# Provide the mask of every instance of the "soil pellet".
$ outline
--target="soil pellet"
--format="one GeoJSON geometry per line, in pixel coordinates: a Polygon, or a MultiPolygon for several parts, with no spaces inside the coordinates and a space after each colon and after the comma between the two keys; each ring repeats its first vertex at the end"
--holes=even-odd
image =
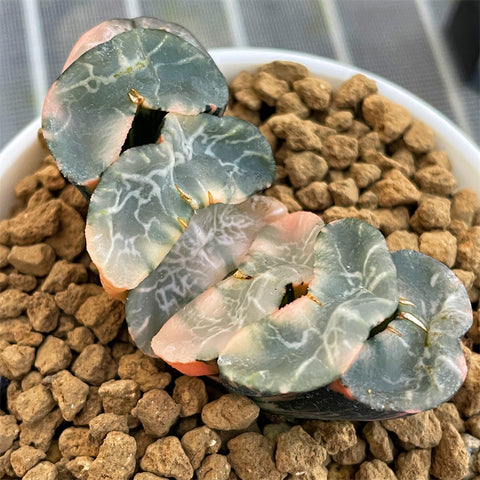
{"type": "Polygon", "coordinates": [[[365,98],[362,104],[362,112],[365,122],[375,131],[379,134],[381,140],[386,143],[390,143],[398,139],[405,131],[409,126],[411,122],[411,115],[404,107],[393,102],[379,94],[374,94],[365,98]]]}
{"type": "Polygon", "coordinates": [[[253,72],[243,72],[232,81],[232,98],[228,111],[257,124],[272,147],[278,168],[275,184],[265,192],[285,203],[290,211],[313,210],[326,222],[345,217],[357,217],[381,229],[391,250],[406,248],[423,251],[452,267],[469,292],[474,312],[474,325],[464,340],[469,372],[467,379],[452,401],[427,412],[382,422],[363,422],[274,419],[263,414],[249,398],[224,392],[203,379],[179,375],[160,360],[146,356],[132,344],[125,325],[123,304],[110,299],[99,285],[98,272],[86,253],[83,232],[88,205],[81,192],[64,180],[49,155],[37,172],[20,181],[15,190],[19,203],[15,217],[0,222],[0,374],[9,378],[7,411],[0,416],[0,477],[49,480],[68,479],[157,480],[161,478],[217,480],[280,480],[292,477],[332,479],[397,479],[461,478],[480,474],[477,447],[480,441],[480,371],[477,351],[480,343],[478,301],[480,282],[480,209],[477,194],[471,189],[457,189],[448,155],[436,148],[430,127],[416,120],[402,107],[379,95],[375,82],[358,74],[335,90],[326,81],[313,77],[304,66],[290,62],[272,62],[253,72]]]}
{"type": "Polygon", "coordinates": [[[399,454],[395,462],[395,469],[398,479],[425,480],[430,480],[431,453],[431,449],[414,449],[399,454]]]}
{"type": "Polygon", "coordinates": [[[332,459],[337,463],[343,465],[354,465],[361,464],[365,460],[366,456],[366,442],[362,438],[358,438],[356,443],[352,446],[333,455],[332,454],[332,459]]]}
{"type": "Polygon", "coordinates": [[[174,436],[169,436],[159,439],[147,447],[146,451],[139,464],[143,470],[162,476],[172,477],[176,480],[190,480],[193,476],[193,468],[186,454],[183,449],[179,439],[174,436]]]}
{"type": "Polygon", "coordinates": [[[53,396],[58,405],[63,417],[66,421],[72,421],[75,417],[85,406],[89,390],[89,388],[87,384],[74,376],[67,370],[62,370],[54,375],[47,377],[42,380],[42,384],[49,386],[53,396]]]}
{"type": "Polygon", "coordinates": [[[324,463],[326,459],[327,455],[325,448],[316,441],[300,426],[294,426],[287,432],[280,434],[277,441],[277,446],[275,456],[277,469],[295,476],[302,475],[303,472],[307,472],[314,477],[325,477],[327,473],[324,463]]]}
{"type": "Polygon", "coordinates": [[[0,455],[3,455],[6,451],[10,449],[18,435],[20,430],[16,419],[13,415],[4,415],[0,417],[0,455]]]}
{"type": "Polygon", "coordinates": [[[97,440],[103,440],[108,433],[114,431],[120,432],[128,434],[129,430],[127,418],[125,415],[117,415],[113,413],[103,413],[89,421],[89,432],[92,437],[97,440]]]}
{"type": "Polygon", "coordinates": [[[363,99],[369,95],[377,92],[377,86],[375,82],[362,74],[357,74],[347,80],[339,87],[334,96],[336,105],[340,108],[356,108],[363,99]]]}
{"type": "Polygon", "coordinates": [[[406,445],[419,448],[430,448],[438,445],[442,436],[441,424],[432,409],[428,411],[420,413],[416,415],[407,417],[383,421],[382,424],[388,431],[392,432],[406,445]]]}
{"type": "Polygon", "coordinates": [[[309,116],[310,110],[308,106],[303,102],[299,95],[295,92],[289,92],[284,94],[277,100],[276,105],[276,110],[279,114],[286,113],[293,113],[300,118],[306,118],[309,116]]]}
{"type": "Polygon", "coordinates": [[[25,480],[36,480],[40,479],[45,480],[58,480],[58,472],[56,466],[50,462],[46,461],[41,462],[26,472],[25,476],[22,478],[25,480]]]}
{"type": "Polygon", "coordinates": [[[182,436],[181,441],[182,447],[189,458],[190,462],[194,469],[198,469],[206,455],[217,453],[220,449],[222,445],[222,441],[218,433],[205,425],[195,428],[187,432],[182,436]]]}
{"type": "Polygon", "coordinates": [[[166,391],[157,389],[153,389],[145,393],[138,401],[134,409],[132,410],[132,414],[138,418],[142,424],[146,433],[159,437],[165,436],[178,419],[181,411],[181,406],[176,403],[166,391]]]}
{"type": "Polygon", "coordinates": [[[228,480],[231,472],[231,467],[229,463],[227,458],[223,455],[216,454],[212,454],[207,456],[202,462],[201,466],[195,472],[198,480],[228,480]]]}
{"type": "Polygon", "coordinates": [[[255,480],[259,478],[266,480],[283,480],[288,473],[280,472],[276,466],[274,456],[275,444],[270,440],[258,433],[252,432],[247,432],[237,436],[228,442],[227,446],[229,450],[228,459],[234,470],[242,480],[255,480]]]}
{"type": "Polygon", "coordinates": [[[374,478],[380,480],[396,480],[396,476],[386,463],[378,459],[373,459],[375,460],[363,462],[360,466],[359,470],[355,476],[355,480],[369,480],[374,478]]]}
{"type": "Polygon", "coordinates": [[[202,409],[208,402],[208,396],[204,382],[199,377],[189,377],[185,375],[178,377],[175,381],[175,386],[173,392],[173,398],[175,402],[181,406],[180,417],[186,417],[201,413],[202,409]]]}
{"type": "Polygon", "coordinates": [[[133,379],[139,386],[141,391],[145,392],[157,388],[161,389],[166,387],[170,384],[172,377],[170,373],[165,371],[160,371],[158,367],[158,362],[138,350],[133,353],[125,355],[120,358],[118,368],[118,374],[121,379],[133,379]]]}
{"type": "Polygon", "coordinates": [[[459,433],[452,424],[446,423],[442,430],[442,436],[440,442],[433,450],[431,472],[434,476],[441,480],[445,480],[455,478],[463,479],[468,473],[468,454],[464,442],[459,433]]]}
{"type": "Polygon", "coordinates": [[[22,477],[32,468],[38,463],[46,457],[46,453],[44,451],[28,446],[21,446],[16,450],[12,452],[10,459],[11,465],[17,476],[22,477]]]}
{"type": "Polygon", "coordinates": [[[363,434],[367,442],[370,451],[374,457],[388,464],[394,460],[394,444],[387,431],[378,421],[373,421],[366,424],[362,431],[363,434]]]}
{"type": "Polygon", "coordinates": [[[247,428],[256,420],[259,414],[259,407],[253,401],[246,397],[238,394],[231,393],[224,395],[218,399],[205,405],[201,412],[202,421],[211,428],[218,430],[239,430],[247,428]]]}
{"type": "Polygon", "coordinates": [[[135,470],[136,464],[135,458],[136,448],[136,443],[134,438],[122,432],[109,432],[99,448],[98,454],[89,467],[89,471],[88,478],[93,478],[109,480],[129,480],[132,476],[135,470]]]}
{"type": "Polygon", "coordinates": [[[15,408],[22,421],[28,424],[34,423],[44,418],[55,406],[55,402],[49,390],[44,385],[38,384],[19,394],[15,401],[15,408]]]}
{"type": "Polygon", "coordinates": [[[24,245],[30,245],[41,242],[46,238],[56,233],[59,227],[61,206],[59,201],[52,200],[41,204],[35,208],[27,209],[23,215],[0,221],[0,242],[6,246],[15,245],[23,246],[24,245]]]}

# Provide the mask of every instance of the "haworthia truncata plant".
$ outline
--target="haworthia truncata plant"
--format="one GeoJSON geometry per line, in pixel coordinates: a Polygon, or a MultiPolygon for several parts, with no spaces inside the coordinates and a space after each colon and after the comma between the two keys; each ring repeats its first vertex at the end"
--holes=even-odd
{"type": "Polygon", "coordinates": [[[320,244],[315,245],[315,274],[310,290],[321,304],[314,305],[303,296],[273,315],[238,332],[226,346],[218,361],[224,383],[232,390],[251,395],[264,410],[281,415],[303,418],[370,420],[392,418],[433,408],[451,398],[460,387],[467,373],[460,340],[472,323],[471,303],[464,286],[444,264],[418,252],[405,250],[392,253],[393,269],[383,267],[391,263],[372,254],[384,249],[381,241],[369,251],[352,227],[374,232],[374,228],[356,220],[346,219],[328,225],[319,235],[320,244]],[[368,298],[363,306],[349,300],[350,294],[360,300],[366,293],[354,294],[363,279],[371,279],[365,283],[366,291],[381,293],[380,298],[368,298]],[[360,342],[358,326],[376,315],[380,310],[384,310],[384,322],[371,322],[369,335],[360,342]],[[321,374],[329,364],[339,370],[328,378],[321,374]],[[331,226],[334,234],[322,245],[321,236],[331,226]],[[318,331],[313,325],[328,316],[331,327],[317,323],[318,331]],[[329,308],[329,304],[340,308],[339,314],[329,308]],[[245,346],[249,341],[251,350],[247,356],[245,346]],[[325,350],[331,352],[327,357],[320,356],[325,350]],[[257,379],[263,370],[265,381],[257,379]],[[308,349],[310,337],[315,339],[308,349]]]}
{"type": "Polygon", "coordinates": [[[297,212],[288,215],[264,227],[258,234],[237,272],[205,291],[173,316],[162,328],[152,341],[152,348],[156,354],[182,371],[190,373],[195,369],[201,371],[201,364],[215,360],[231,337],[244,326],[258,321],[278,308],[285,293],[285,286],[290,283],[295,284],[307,283],[311,280],[313,272],[313,243],[323,223],[317,215],[307,212],[297,212]]]}
{"type": "Polygon", "coordinates": [[[84,34],[72,51],[62,73],[47,94],[42,115],[43,135],[63,174],[90,198],[86,232],[87,248],[108,293],[124,298],[130,289],[126,307],[127,320],[132,337],[146,354],[156,354],[186,374],[220,374],[220,381],[231,390],[251,396],[264,410],[290,417],[363,420],[389,418],[432,408],[452,397],[463,381],[467,371],[459,340],[472,323],[471,305],[465,289],[448,267],[418,252],[401,251],[391,254],[381,233],[369,224],[350,218],[324,225],[319,216],[308,212],[288,213],[275,199],[250,195],[271,186],[276,168],[269,143],[254,125],[231,117],[221,117],[229,98],[226,80],[201,44],[184,27],[148,17],[108,20],[84,34]],[[138,121],[154,123],[146,136],[141,135],[138,121]]]}
{"type": "Polygon", "coordinates": [[[234,335],[220,353],[218,363],[221,374],[230,385],[238,385],[243,392],[271,394],[309,391],[331,382],[344,372],[354,360],[373,327],[377,325],[394,312],[398,302],[396,270],[382,234],[369,224],[351,219],[326,224],[318,233],[312,246],[313,261],[313,277],[308,288],[308,293],[256,323],[252,323],[234,335]]]}

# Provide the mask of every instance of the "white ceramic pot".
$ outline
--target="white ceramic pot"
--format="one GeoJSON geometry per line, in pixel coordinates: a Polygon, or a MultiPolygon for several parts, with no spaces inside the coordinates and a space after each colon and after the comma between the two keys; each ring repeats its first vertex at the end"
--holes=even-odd
{"type": "MultiPolygon", "coordinates": [[[[251,48],[241,49],[216,49],[210,52],[218,66],[229,80],[242,70],[253,70],[260,65],[275,60],[288,60],[306,65],[313,75],[327,79],[335,89],[344,81],[357,73],[363,73],[377,82],[380,93],[408,109],[415,118],[424,122],[436,132],[436,147],[447,152],[460,187],[470,187],[475,189],[480,197],[480,148],[464,134],[449,120],[441,113],[408,91],[372,73],[328,59],[302,53],[284,50],[251,48]]],[[[6,218],[14,201],[13,187],[20,179],[33,170],[41,159],[42,151],[37,140],[37,132],[40,125],[40,119],[36,119],[15,137],[0,154],[0,218],[6,218]]]]}

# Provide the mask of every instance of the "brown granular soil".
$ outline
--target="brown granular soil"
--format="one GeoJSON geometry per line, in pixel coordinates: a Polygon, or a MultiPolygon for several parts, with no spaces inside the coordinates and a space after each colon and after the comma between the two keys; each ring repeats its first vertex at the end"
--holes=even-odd
{"type": "Polygon", "coordinates": [[[191,480],[272,480],[421,479],[458,480],[480,475],[480,341],[478,300],[480,284],[480,208],[475,191],[457,188],[447,153],[436,150],[432,129],[411,117],[408,111],[379,94],[374,81],[357,74],[334,91],[327,81],[312,77],[304,66],[288,62],[272,62],[254,73],[242,72],[231,82],[232,100],[227,113],[255,123],[271,143],[278,167],[275,183],[266,193],[279,199],[292,211],[307,209],[319,213],[326,222],[343,217],[356,217],[371,223],[383,232],[391,249],[411,248],[432,256],[450,266],[469,291],[475,322],[463,340],[469,369],[465,384],[451,401],[429,411],[395,420],[366,422],[332,421],[288,421],[264,415],[252,401],[238,394],[227,394],[209,379],[181,376],[159,360],[145,356],[132,344],[125,325],[123,304],[110,298],[99,285],[97,272],[85,250],[84,230],[87,201],[60,174],[49,154],[35,173],[24,178],[14,189],[20,204],[11,218],[0,222],[0,375],[9,379],[6,404],[0,412],[0,478],[35,480],[191,480]]]}

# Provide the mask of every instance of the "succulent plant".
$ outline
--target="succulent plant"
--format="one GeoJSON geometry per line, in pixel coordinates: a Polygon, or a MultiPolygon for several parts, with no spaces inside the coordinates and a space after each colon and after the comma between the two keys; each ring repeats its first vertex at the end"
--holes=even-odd
{"type": "Polygon", "coordinates": [[[386,246],[371,226],[366,227],[353,220],[343,220],[328,225],[319,235],[315,248],[315,274],[310,290],[321,303],[320,307],[303,297],[293,302],[288,310],[249,326],[236,334],[226,346],[219,359],[220,373],[231,389],[252,395],[264,410],[304,418],[369,420],[394,417],[429,409],[451,398],[461,385],[467,373],[460,340],[472,323],[470,300],[463,285],[445,265],[423,254],[412,251],[399,251],[392,254],[393,264],[384,258],[386,246]],[[358,228],[371,231],[379,240],[369,244],[361,240],[356,232],[358,228]],[[299,328],[304,316],[292,315],[295,302],[301,302],[308,313],[305,324],[299,328]],[[370,330],[365,337],[364,323],[376,316],[377,321],[370,323],[370,330]],[[320,320],[326,316],[332,328],[319,327],[320,320]],[[255,340],[249,347],[255,354],[246,354],[245,345],[255,340]],[[376,298],[365,292],[379,293],[377,288],[384,292],[376,298]],[[376,313],[384,312],[384,321],[379,322],[376,313]],[[263,372],[268,380],[260,381],[263,372]]]}
{"type": "Polygon", "coordinates": [[[465,378],[467,369],[460,340],[472,324],[472,311],[469,297],[462,283],[445,265],[430,257],[415,251],[403,250],[392,253],[392,257],[397,271],[400,300],[396,311],[366,343],[353,364],[340,378],[346,396],[367,410],[362,415],[376,416],[381,412],[391,416],[428,410],[451,398],[461,386],[465,378]],[[371,387],[365,391],[366,384],[371,387]]]}
{"type": "Polygon", "coordinates": [[[208,114],[190,115],[167,114],[161,132],[161,143],[146,145],[126,150],[114,164],[106,170],[91,198],[87,220],[86,234],[87,248],[100,273],[103,286],[113,295],[135,288],[161,261],[182,234],[195,211],[214,203],[240,203],[254,193],[267,187],[271,184],[275,170],[270,148],[265,138],[253,124],[231,117],[216,117],[208,114]]]}
{"type": "Polygon", "coordinates": [[[96,46],[110,40],[115,36],[121,33],[137,28],[141,28],[161,30],[171,33],[181,38],[189,43],[208,56],[208,53],[198,40],[194,37],[192,33],[182,26],[171,22],[167,22],[157,18],[153,17],[142,16],[131,19],[118,18],[105,21],[95,26],[83,34],[78,40],[72,49],[64,65],[62,72],[84,53],[96,46]]]}
{"type": "Polygon", "coordinates": [[[228,277],[198,296],[169,319],[152,341],[153,352],[184,373],[193,374],[211,374],[217,371],[214,363],[230,337],[245,325],[258,321],[268,314],[278,309],[285,292],[285,285],[291,283],[299,284],[310,281],[313,271],[313,243],[319,228],[323,223],[317,215],[307,212],[296,212],[283,217],[260,230],[235,274],[228,277]]]}
{"type": "MultiPolygon", "coordinates": [[[[451,398],[463,383],[467,370],[461,346],[460,339],[471,325],[472,317],[469,298],[463,285],[445,265],[425,255],[409,250],[401,250],[392,254],[398,277],[399,304],[394,314],[373,330],[349,368],[335,381],[314,390],[290,394],[279,393],[270,395],[248,390],[262,408],[273,413],[295,417],[309,418],[367,420],[392,418],[427,410],[435,407],[451,398]]],[[[245,387],[237,384],[233,389],[245,392],[245,387]]]]}
{"type": "Polygon", "coordinates": [[[450,398],[462,384],[467,371],[459,340],[472,323],[471,305],[464,287],[447,267],[425,255],[410,251],[389,252],[383,235],[368,223],[348,218],[325,225],[314,212],[288,213],[275,199],[251,195],[271,185],[276,167],[268,142],[253,124],[222,115],[228,100],[228,87],[223,76],[201,44],[183,27],[146,17],[131,20],[119,19],[100,24],[82,37],[69,56],[62,74],[47,93],[42,120],[45,139],[61,170],[90,199],[86,230],[87,250],[97,266],[105,289],[113,296],[126,298],[126,318],[132,338],[145,353],[158,356],[185,374],[216,375],[229,390],[249,395],[266,411],[298,418],[374,419],[389,418],[431,408],[450,398]]]}
{"type": "MultiPolygon", "coordinates": [[[[222,374],[232,385],[236,384],[253,392],[284,393],[310,391],[322,385],[329,384],[345,371],[355,358],[373,328],[394,312],[398,302],[396,270],[381,232],[368,224],[350,218],[325,225],[315,237],[311,250],[313,258],[313,274],[307,293],[268,316],[236,333],[221,352],[218,362],[222,374]]],[[[266,263],[260,257],[255,259],[254,266],[266,263]]]]}
{"type": "Polygon", "coordinates": [[[105,289],[113,296],[124,298],[127,291],[135,287],[158,265],[181,235],[197,210],[216,202],[238,203],[272,184],[275,168],[271,149],[265,137],[251,124],[233,117],[220,117],[228,100],[228,85],[212,59],[195,38],[183,27],[147,17],[132,20],[118,19],[103,23],[84,34],[70,54],[63,72],[47,93],[42,116],[43,133],[48,146],[63,174],[88,195],[90,200],[86,231],[87,249],[100,274],[105,289]],[[143,136],[145,129],[151,133],[136,146],[138,133],[143,136]]]}

